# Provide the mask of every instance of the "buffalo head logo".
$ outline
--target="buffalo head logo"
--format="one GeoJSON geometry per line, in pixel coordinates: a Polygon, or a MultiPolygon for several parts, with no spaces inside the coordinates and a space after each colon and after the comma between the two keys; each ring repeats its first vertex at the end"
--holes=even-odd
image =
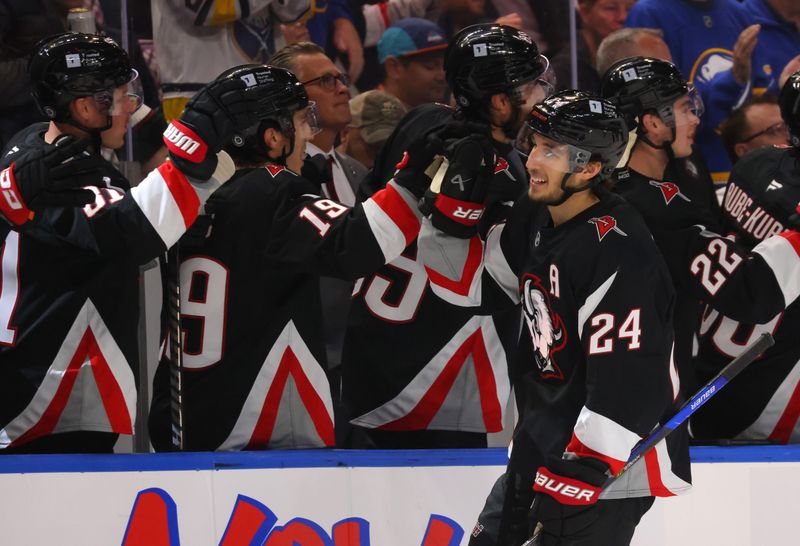
{"type": "Polygon", "coordinates": [[[525,320],[532,342],[534,359],[542,377],[563,377],[563,374],[553,359],[553,354],[564,346],[566,335],[560,316],[552,313],[548,295],[540,280],[534,276],[529,276],[524,280],[522,292],[522,301],[525,320]]]}

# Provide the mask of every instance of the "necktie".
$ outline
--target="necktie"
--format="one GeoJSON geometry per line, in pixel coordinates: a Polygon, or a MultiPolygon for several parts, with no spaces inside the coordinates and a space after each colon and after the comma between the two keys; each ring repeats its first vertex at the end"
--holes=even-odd
{"type": "Polygon", "coordinates": [[[335,186],[333,175],[333,165],[334,159],[332,154],[326,158],[326,178],[324,183],[323,181],[323,186],[325,189],[328,196],[334,201],[338,201],[339,199],[335,186]]]}

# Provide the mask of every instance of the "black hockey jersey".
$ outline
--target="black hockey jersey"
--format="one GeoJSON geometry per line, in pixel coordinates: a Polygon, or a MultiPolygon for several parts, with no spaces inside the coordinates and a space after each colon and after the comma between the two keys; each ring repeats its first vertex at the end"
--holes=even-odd
{"type": "MultiPolygon", "coordinates": [[[[475,278],[467,297],[485,306],[522,304],[524,319],[516,365],[515,386],[522,409],[515,433],[509,468],[532,484],[537,468],[547,465],[549,457],[592,457],[604,461],[614,474],[622,468],[634,446],[659,423],[673,415],[681,402],[679,380],[672,356],[672,317],[675,295],[666,266],[636,210],[617,196],[603,191],[599,201],[563,224],[554,228],[547,209],[522,197],[515,205],[508,223],[496,225],[488,234],[482,259],[470,260],[466,243],[430,230],[426,222],[419,239],[425,264],[450,279],[475,278]],[[461,268],[449,269],[454,264],[464,264],[461,268]]],[[[686,431],[680,428],[603,493],[604,498],[675,495],[691,487],[686,431]]]]}
{"type": "MultiPolygon", "coordinates": [[[[763,356],[743,371],[738,378],[705,405],[703,409],[691,418],[692,435],[700,439],[715,439],[760,440],[784,443],[800,443],[800,345],[797,341],[797,333],[800,328],[800,305],[796,302],[788,305],[783,312],[776,308],[760,317],[756,324],[743,318],[740,322],[708,307],[701,323],[698,355],[695,361],[700,381],[707,381],[763,333],[772,333],[776,343],[763,356]]],[[[724,218],[738,241],[745,248],[760,252],[767,246],[783,250],[782,254],[764,255],[775,272],[786,303],[794,301],[800,288],[797,276],[800,270],[797,254],[800,250],[800,235],[794,232],[785,232],[786,220],[800,201],[800,167],[797,150],[771,147],[752,152],[739,160],[733,169],[723,203],[724,218]]]]}
{"type": "MultiPolygon", "coordinates": [[[[218,182],[192,183],[169,162],[149,174],[137,187],[128,192],[128,182],[110,164],[98,174],[97,186],[89,187],[96,195],[96,201],[82,208],[50,209],[37,214],[34,220],[7,234],[0,250],[2,265],[2,283],[0,289],[0,415],[0,448],[13,447],[52,433],[86,431],[131,434],[135,416],[136,388],[134,373],[137,360],[138,266],[165,252],[194,221],[203,202],[219,186],[218,182]]],[[[45,147],[41,130],[29,131],[10,146],[11,151],[3,158],[3,168],[33,149],[45,147]]]]}
{"type": "MultiPolygon", "coordinates": [[[[415,241],[396,259],[356,284],[349,317],[342,362],[344,397],[353,415],[351,423],[367,428],[400,431],[433,429],[482,433],[501,431],[510,391],[508,358],[515,348],[519,329],[519,309],[511,309],[493,315],[475,307],[468,307],[446,300],[453,295],[448,290],[444,298],[438,296],[420,259],[415,241]]],[[[378,158],[371,180],[374,186],[387,178],[410,142],[432,128],[453,121],[456,112],[446,106],[431,104],[418,107],[405,116],[378,158]]],[[[508,207],[524,190],[526,178],[520,161],[509,145],[494,143],[500,155],[492,184],[484,220],[504,216],[508,207]]],[[[475,256],[480,257],[480,243],[476,239],[475,256]]]]}
{"type": "Polygon", "coordinates": [[[645,220],[668,266],[677,291],[677,299],[675,317],[676,359],[684,386],[690,394],[697,386],[697,378],[691,362],[693,345],[704,303],[732,318],[758,322],[769,319],[782,310],[786,303],[780,281],[783,273],[775,270],[775,260],[780,260],[784,249],[773,246],[759,248],[755,254],[750,255],[731,240],[722,236],[722,229],[716,219],[710,217],[705,210],[695,205],[674,182],[653,180],[634,171],[625,169],[616,172],[617,182],[615,190],[636,208],[645,220]]]}
{"type": "MultiPolygon", "coordinates": [[[[265,168],[242,170],[206,205],[207,220],[201,234],[192,229],[181,242],[181,308],[184,333],[183,386],[185,444],[188,450],[225,450],[333,447],[334,443],[334,420],[331,393],[325,373],[325,352],[321,320],[320,275],[354,280],[395,258],[416,237],[420,222],[415,199],[408,191],[392,183],[363,203],[351,208],[319,196],[319,188],[283,167],[268,164],[265,168]]],[[[151,436],[156,449],[170,448],[169,362],[165,358],[157,369],[150,423],[151,436]]]]}

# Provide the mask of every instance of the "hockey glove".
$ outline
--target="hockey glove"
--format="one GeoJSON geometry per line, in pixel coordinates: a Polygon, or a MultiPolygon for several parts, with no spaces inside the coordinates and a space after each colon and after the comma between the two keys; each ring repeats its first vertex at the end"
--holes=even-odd
{"type": "Polygon", "coordinates": [[[54,141],[54,145],[25,154],[0,173],[0,213],[12,224],[18,226],[33,218],[34,213],[52,207],[71,207],[87,205],[95,200],[95,193],[80,187],[98,184],[103,161],[97,154],[90,154],[86,150],[90,142],[86,140],[77,140],[71,137],[63,136],[54,141]]]}
{"type": "Polygon", "coordinates": [[[395,182],[409,190],[417,197],[421,199],[426,193],[441,162],[441,158],[436,158],[444,153],[446,143],[450,140],[461,138],[474,134],[488,134],[490,130],[488,125],[463,121],[453,121],[444,125],[435,127],[411,142],[400,162],[396,165],[397,171],[394,177],[395,182]]]}
{"type": "Polygon", "coordinates": [[[188,176],[200,180],[208,180],[216,169],[217,161],[216,154],[222,147],[236,132],[245,130],[258,122],[258,103],[247,90],[246,84],[241,78],[228,78],[213,81],[204,87],[188,102],[184,111],[178,120],[173,120],[164,132],[163,138],[171,159],[177,168],[188,176]]]}
{"type": "MultiPolygon", "coordinates": [[[[445,152],[449,165],[443,179],[439,194],[435,196],[430,214],[433,226],[445,233],[460,238],[471,238],[477,231],[477,226],[483,214],[485,197],[494,174],[495,164],[495,154],[490,140],[483,135],[471,135],[448,143],[445,152]]],[[[426,200],[433,196],[427,195],[426,200]]]]}
{"type": "Polygon", "coordinates": [[[540,467],[537,472],[533,488],[536,493],[530,514],[531,530],[540,522],[543,527],[539,541],[540,546],[557,546],[562,538],[566,542],[587,538],[591,536],[593,524],[597,521],[598,513],[595,508],[604,483],[607,479],[605,463],[593,458],[584,458],[579,460],[552,459],[546,467],[540,467]]]}

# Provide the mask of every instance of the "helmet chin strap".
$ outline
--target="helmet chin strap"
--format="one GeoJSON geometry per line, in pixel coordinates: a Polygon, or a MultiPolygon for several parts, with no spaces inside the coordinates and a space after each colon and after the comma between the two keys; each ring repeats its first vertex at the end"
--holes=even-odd
{"type": "Polygon", "coordinates": [[[556,201],[548,205],[553,206],[558,206],[562,204],[574,194],[588,190],[596,186],[599,182],[599,177],[597,176],[593,177],[587,184],[579,188],[569,188],[566,186],[567,182],[573,173],[565,173],[561,181],[560,185],[562,192],[562,196],[556,201]]]}

